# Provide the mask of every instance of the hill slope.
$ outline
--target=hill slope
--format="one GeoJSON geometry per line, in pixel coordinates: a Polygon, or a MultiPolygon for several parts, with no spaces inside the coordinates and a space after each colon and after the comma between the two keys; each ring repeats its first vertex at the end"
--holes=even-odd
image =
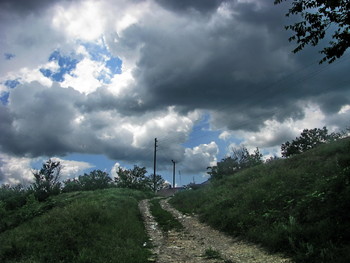
{"type": "Polygon", "coordinates": [[[143,244],[148,240],[138,207],[138,201],[147,197],[146,193],[123,189],[108,189],[104,190],[81,192],[57,195],[46,203],[51,205],[50,209],[40,209],[42,203],[37,202],[34,198],[13,215],[8,216],[8,223],[15,216],[22,216],[29,219],[28,213],[38,213],[35,216],[18,225],[0,233],[0,262],[101,262],[118,262],[145,263],[151,252],[143,244]]]}
{"type": "Polygon", "coordinates": [[[174,206],[184,212],[199,214],[201,219],[217,229],[227,232],[231,235],[238,236],[263,245],[273,251],[281,251],[293,257],[296,262],[338,262],[350,262],[350,139],[348,138],[333,143],[321,145],[315,149],[288,159],[278,160],[243,171],[231,176],[226,177],[219,181],[214,181],[209,185],[201,189],[179,193],[171,201],[174,206]]]}

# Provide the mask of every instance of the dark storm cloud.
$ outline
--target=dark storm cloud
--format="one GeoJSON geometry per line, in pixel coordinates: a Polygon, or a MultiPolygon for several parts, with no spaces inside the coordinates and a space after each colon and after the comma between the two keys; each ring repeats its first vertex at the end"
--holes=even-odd
{"type": "Polygon", "coordinates": [[[195,109],[208,109],[215,112],[213,122],[224,128],[256,130],[267,119],[272,118],[281,121],[287,118],[300,119],[304,114],[300,101],[308,100],[317,102],[320,94],[325,94],[325,101],[321,103],[322,110],[328,111],[334,104],[334,110],[339,109],[344,103],[349,102],[349,95],[342,93],[350,84],[338,85],[334,82],[344,79],[348,70],[347,63],[318,66],[320,56],[315,48],[308,48],[297,55],[290,53],[294,46],[288,42],[289,33],[283,27],[290,22],[285,19],[286,5],[274,6],[272,1],[266,0],[253,3],[238,3],[234,1],[225,7],[230,14],[220,15],[214,12],[212,17],[192,18],[189,14],[186,22],[175,23],[171,20],[163,21],[163,25],[154,25],[160,21],[146,20],[125,30],[118,44],[126,46],[137,43],[141,46],[141,54],[134,75],[140,95],[143,100],[142,110],[150,110],[156,107],[172,105],[185,112],[195,109]],[[335,94],[332,99],[326,96],[330,91],[335,94]],[[314,62],[313,67],[308,67],[312,62],[314,62]]]}
{"type": "Polygon", "coordinates": [[[0,0],[0,9],[3,11],[8,11],[20,13],[28,13],[37,12],[43,10],[57,2],[69,2],[73,0],[0,0]]]}
{"type": "MultiPolygon", "coordinates": [[[[196,109],[202,109],[211,113],[210,120],[213,128],[250,131],[258,131],[267,119],[274,119],[281,122],[289,118],[300,119],[304,117],[304,102],[309,101],[319,105],[324,113],[334,114],[344,105],[350,103],[350,93],[348,77],[349,67],[346,58],[331,65],[318,65],[320,57],[315,48],[308,48],[298,54],[291,54],[294,46],[288,42],[289,32],[284,30],[284,25],[289,24],[285,19],[286,5],[274,6],[272,0],[257,0],[254,4],[235,1],[201,1],[159,1],[157,3],[174,12],[169,12],[152,4],[153,12],[147,12],[115,38],[107,39],[116,32],[105,35],[110,49],[119,57],[119,50],[127,61],[129,53],[133,55],[130,63],[137,57],[133,73],[135,81],[116,95],[111,94],[110,87],[101,87],[87,95],[70,88],[63,88],[56,84],[49,88],[37,83],[32,83],[18,86],[10,92],[8,106],[0,105],[0,151],[21,156],[62,155],[70,152],[91,153],[103,153],[112,159],[125,160],[152,160],[152,140],[157,132],[169,132],[161,129],[153,123],[148,126],[147,121],[161,116],[162,109],[167,115],[170,106],[184,115],[196,109]],[[136,132],[143,131],[149,143],[142,143],[140,147],[133,146],[136,132]],[[200,11],[196,13],[189,11],[194,9],[200,11]]],[[[170,137],[181,136],[168,146],[160,158],[167,162],[176,157],[179,161],[184,155],[184,150],[179,144],[185,141],[190,129],[178,133],[175,126],[170,137]]],[[[23,1],[1,1],[0,6],[19,12],[31,12],[47,7],[49,1],[26,1],[22,7],[18,5],[23,1]]],[[[42,22],[39,23],[23,37],[23,31],[17,41],[28,42],[23,40],[35,35],[42,22]]],[[[284,134],[290,136],[287,130],[264,144],[270,146],[285,139],[284,134]]],[[[339,117],[333,116],[332,123],[343,121],[346,115],[339,117]]],[[[43,34],[36,39],[45,40],[47,30],[39,30],[43,34]]],[[[176,121],[182,117],[176,114],[176,121]]]]}
{"type": "Polygon", "coordinates": [[[32,83],[16,87],[10,94],[10,102],[8,106],[0,108],[1,124],[2,135],[0,140],[1,150],[4,152],[20,156],[26,155],[32,157],[43,156],[64,155],[70,152],[93,153],[98,153],[107,152],[107,155],[123,156],[121,153],[125,152],[127,144],[131,141],[126,134],[121,134],[121,137],[116,139],[119,144],[118,146],[105,141],[101,137],[105,131],[111,124],[109,120],[103,115],[99,114],[102,110],[98,108],[95,109],[96,113],[92,112],[80,122],[76,119],[82,116],[81,109],[81,105],[84,105],[85,96],[72,88],[62,88],[56,83],[50,88],[43,86],[37,82],[32,83]],[[124,138],[125,144],[119,142],[124,142],[120,139],[124,138]]]}
{"type": "Polygon", "coordinates": [[[79,101],[81,97],[80,93],[70,88],[66,89],[62,88],[55,84],[50,88],[45,87],[37,82],[33,82],[25,85],[20,85],[13,90],[10,95],[10,104],[6,107],[0,107],[1,124],[1,135],[0,140],[1,150],[5,152],[20,156],[26,155],[32,157],[44,155],[50,156],[55,155],[62,155],[75,150],[79,145],[79,141],[84,135],[84,131],[80,132],[80,137],[75,138],[74,131],[75,127],[73,121],[77,113],[74,103],[79,101]]]}
{"type": "Polygon", "coordinates": [[[11,135],[12,133],[12,129],[13,117],[9,112],[9,111],[8,107],[7,107],[2,104],[0,104],[0,131],[1,129],[0,139],[2,142],[7,140],[11,135]]]}
{"type": "MultiPolygon", "coordinates": [[[[84,101],[77,102],[77,106],[79,106],[81,111],[87,113],[98,110],[102,110],[106,111],[113,110],[117,110],[119,114],[126,116],[130,116],[142,114],[148,110],[138,103],[138,100],[143,98],[137,94],[127,93],[117,97],[113,95],[110,91],[104,88],[98,88],[96,91],[87,95],[84,101]]],[[[152,110],[157,110],[157,107],[153,107],[152,110]]]]}
{"type": "Polygon", "coordinates": [[[346,129],[350,129],[350,110],[347,111],[341,114],[334,114],[329,115],[326,117],[327,123],[331,126],[341,127],[341,128],[344,132],[346,129]]]}
{"type": "Polygon", "coordinates": [[[63,89],[55,86],[51,89],[44,87],[35,81],[34,83],[19,86],[11,92],[9,106],[1,109],[2,120],[6,120],[1,127],[2,135],[1,140],[2,150],[9,153],[21,155],[26,154],[33,156],[61,154],[72,151],[75,144],[70,139],[67,135],[71,132],[72,128],[71,121],[75,114],[75,110],[72,101],[64,98],[75,98],[79,93],[71,89],[63,89]]]}
{"type": "MultiPolygon", "coordinates": [[[[5,181],[3,180],[7,177],[6,176],[3,172],[1,168],[0,170],[0,182],[5,181]]],[[[0,155],[0,167],[3,167],[4,166],[6,162],[5,163],[1,157],[0,155]]]]}
{"type": "Polygon", "coordinates": [[[185,11],[190,9],[194,9],[201,12],[207,12],[212,11],[218,8],[222,2],[229,1],[227,0],[188,0],[184,1],[164,0],[156,0],[157,3],[166,8],[170,10],[177,11],[185,11]]]}
{"type": "MultiPolygon", "coordinates": [[[[161,116],[165,114],[154,111],[148,114],[144,112],[136,116],[124,118],[122,113],[117,112],[126,104],[118,104],[119,100],[108,92],[96,91],[87,96],[71,88],[63,88],[56,82],[50,87],[42,86],[38,81],[19,85],[11,91],[8,105],[0,105],[0,147],[0,151],[10,155],[32,157],[65,155],[72,152],[95,154],[104,154],[112,159],[134,162],[136,160],[151,160],[148,150],[153,147],[152,140],[147,137],[149,144],[143,143],[141,148],[132,146],[134,135],[130,130],[122,127],[126,124],[142,125],[156,115],[161,116]],[[102,104],[109,101],[109,105],[102,104]]],[[[169,145],[166,150],[173,150],[162,154],[168,159],[176,152],[180,161],[182,147],[178,145],[169,145]]],[[[146,129],[154,128],[153,124],[146,129]]],[[[131,110],[124,110],[125,114],[131,110]]]]}

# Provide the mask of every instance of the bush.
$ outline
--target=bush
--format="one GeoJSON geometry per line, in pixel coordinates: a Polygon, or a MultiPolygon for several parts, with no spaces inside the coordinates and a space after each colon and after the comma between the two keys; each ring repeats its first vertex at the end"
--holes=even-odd
{"type": "Polygon", "coordinates": [[[83,190],[81,184],[78,179],[68,179],[62,183],[64,183],[63,189],[62,187],[62,192],[65,193],[77,191],[81,191],[83,190]]]}
{"type": "Polygon", "coordinates": [[[140,167],[135,165],[133,169],[125,169],[119,168],[117,174],[119,175],[115,179],[116,186],[120,188],[126,188],[140,190],[152,191],[156,190],[156,191],[160,190],[169,186],[162,177],[161,175],[156,175],[154,183],[153,175],[148,176],[146,175],[147,171],[145,167],[140,167]],[[154,189],[154,185],[155,187],[157,189],[154,189]]]}
{"type": "Polygon", "coordinates": [[[323,129],[316,128],[312,129],[304,129],[300,136],[291,142],[288,141],[281,146],[281,152],[283,157],[287,157],[302,153],[315,147],[323,143],[334,141],[345,135],[341,133],[336,133],[328,134],[328,131],[326,127],[321,128],[323,129]]]}
{"type": "Polygon", "coordinates": [[[217,163],[217,166],[209,167],[207,168],[211,170],[207,173],[211,175],[211,179],[220,179],[225,176],[234,174],[241,170],[258,165],[263,163],[262,156],[258,148],[251,154],[249,152],[246,147],[243,146],[239,148],[233,148],[231,155],[223,159],[217,163]]]}
{"type": "Polygon", "coordinates": [[[147,179],[146,175],[147,171],[145,167],[140,167],[135,165],[133,169],[124,169],[119,167],[119,169],[117,173],[119,175],[115,178],[115,182],[117,186],[116,187],[133,189],[142,190],[147,188],[147,183],[149,183],[145,180],[147,179]]]}
{"type": "Polygon", "coordinates": [[[89,174],[84,173],[86,174],[80,176],[76,179],[69,179],[65,181],[64,182],[64,187],[62,188],[62,192],[84,191],[96,190],[101,189],[105,189],[111,187],[112,183],[112,179],[113,178],[109,177],[109,174],[100,170],[94,170],[89,173],[89,174]]]}
{"type": "Polygon", "coordinates": [[[61,167],[60,162],[55,162],[50,159],[45,163],[44,163],[41,169],[33,172],[35,178],[35,182],[32,184],[31,188],[34,192],[36,198],[40,201],[44,201],[50,196],[59,194],[61,189],[60,174],[61,167]]]}
{"type": "Polygon", "coordinates": [[[25,205],[27,196],[28,194],[27,190],[21,185],[17,185],[13,187],[9,185],[2,185],[0,188],[0,200],[2,203],[3,208],[7,210],[14,210],[24,205],[25,205]]]}

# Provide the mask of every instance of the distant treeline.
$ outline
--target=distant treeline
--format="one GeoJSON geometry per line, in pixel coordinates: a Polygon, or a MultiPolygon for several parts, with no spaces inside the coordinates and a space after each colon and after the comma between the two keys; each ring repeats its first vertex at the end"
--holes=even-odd
{"type": "MultiPolygon", "coordinates": [[[[322,129],[318,128],[310,129],[304,129],[300,135],[290,142],[288,141],[281,145],[281,151],[282,157],[287,158],[300,154],[316,147],[322,144],[332,142],[348,136],[349,128],[344,131],[336,133],[334,132],[329,134],[327,128],[323,127],[322,129]]],[[[249,153],[248,149],[244,145],[239,148],[235,148],[231,149],[231,155],[226,157],[219,162],[218,162],[216,166],[208,167],[208,174],[211,175],[211,179],[219,179],[236,173],[246,168],[249,168],[264,163],[263,157],[258,147],[253,153],[249,153]]],[[[276,155],[266,160],[265,162],[270,162],[279,159],[276,155]]]]}

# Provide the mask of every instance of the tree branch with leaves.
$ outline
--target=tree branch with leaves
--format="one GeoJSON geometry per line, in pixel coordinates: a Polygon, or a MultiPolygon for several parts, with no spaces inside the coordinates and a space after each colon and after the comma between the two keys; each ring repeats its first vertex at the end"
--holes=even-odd
{"type": "Polygon", "coordinates": [[[43,201],[47,199],[50,195],[56,195],[60,193],[61,187],[60,176],[61,166],[60,162],[55,162],[50,159],[44,164],[40,170],[33,171],[33,173],[35,180],[31,187],[34,192],[35,196],[39,201],[43,201]]]}
{"type": "MultiPolygon", "coordinates": [[[[289,38],[289,41],[297,41],[297,47],[292,51],[295,53],[301,51],[307,45],[317,46],[322,39],[330,32],[332,40],[329,42],[329,46],[324,47],[320,52],[325,55],[320,62],[321,63],[328,61],[330,63],[341,57],[350,46],[350,0],[293,0],[292,5],[286,16],[296,15],[300,15],[302,19],[301,21],[285,27],[288,30],[292,30],[295,34],[289,38]]],[[[278,4],[288,0],[275,0],[274,3],[278,4]]]]}

